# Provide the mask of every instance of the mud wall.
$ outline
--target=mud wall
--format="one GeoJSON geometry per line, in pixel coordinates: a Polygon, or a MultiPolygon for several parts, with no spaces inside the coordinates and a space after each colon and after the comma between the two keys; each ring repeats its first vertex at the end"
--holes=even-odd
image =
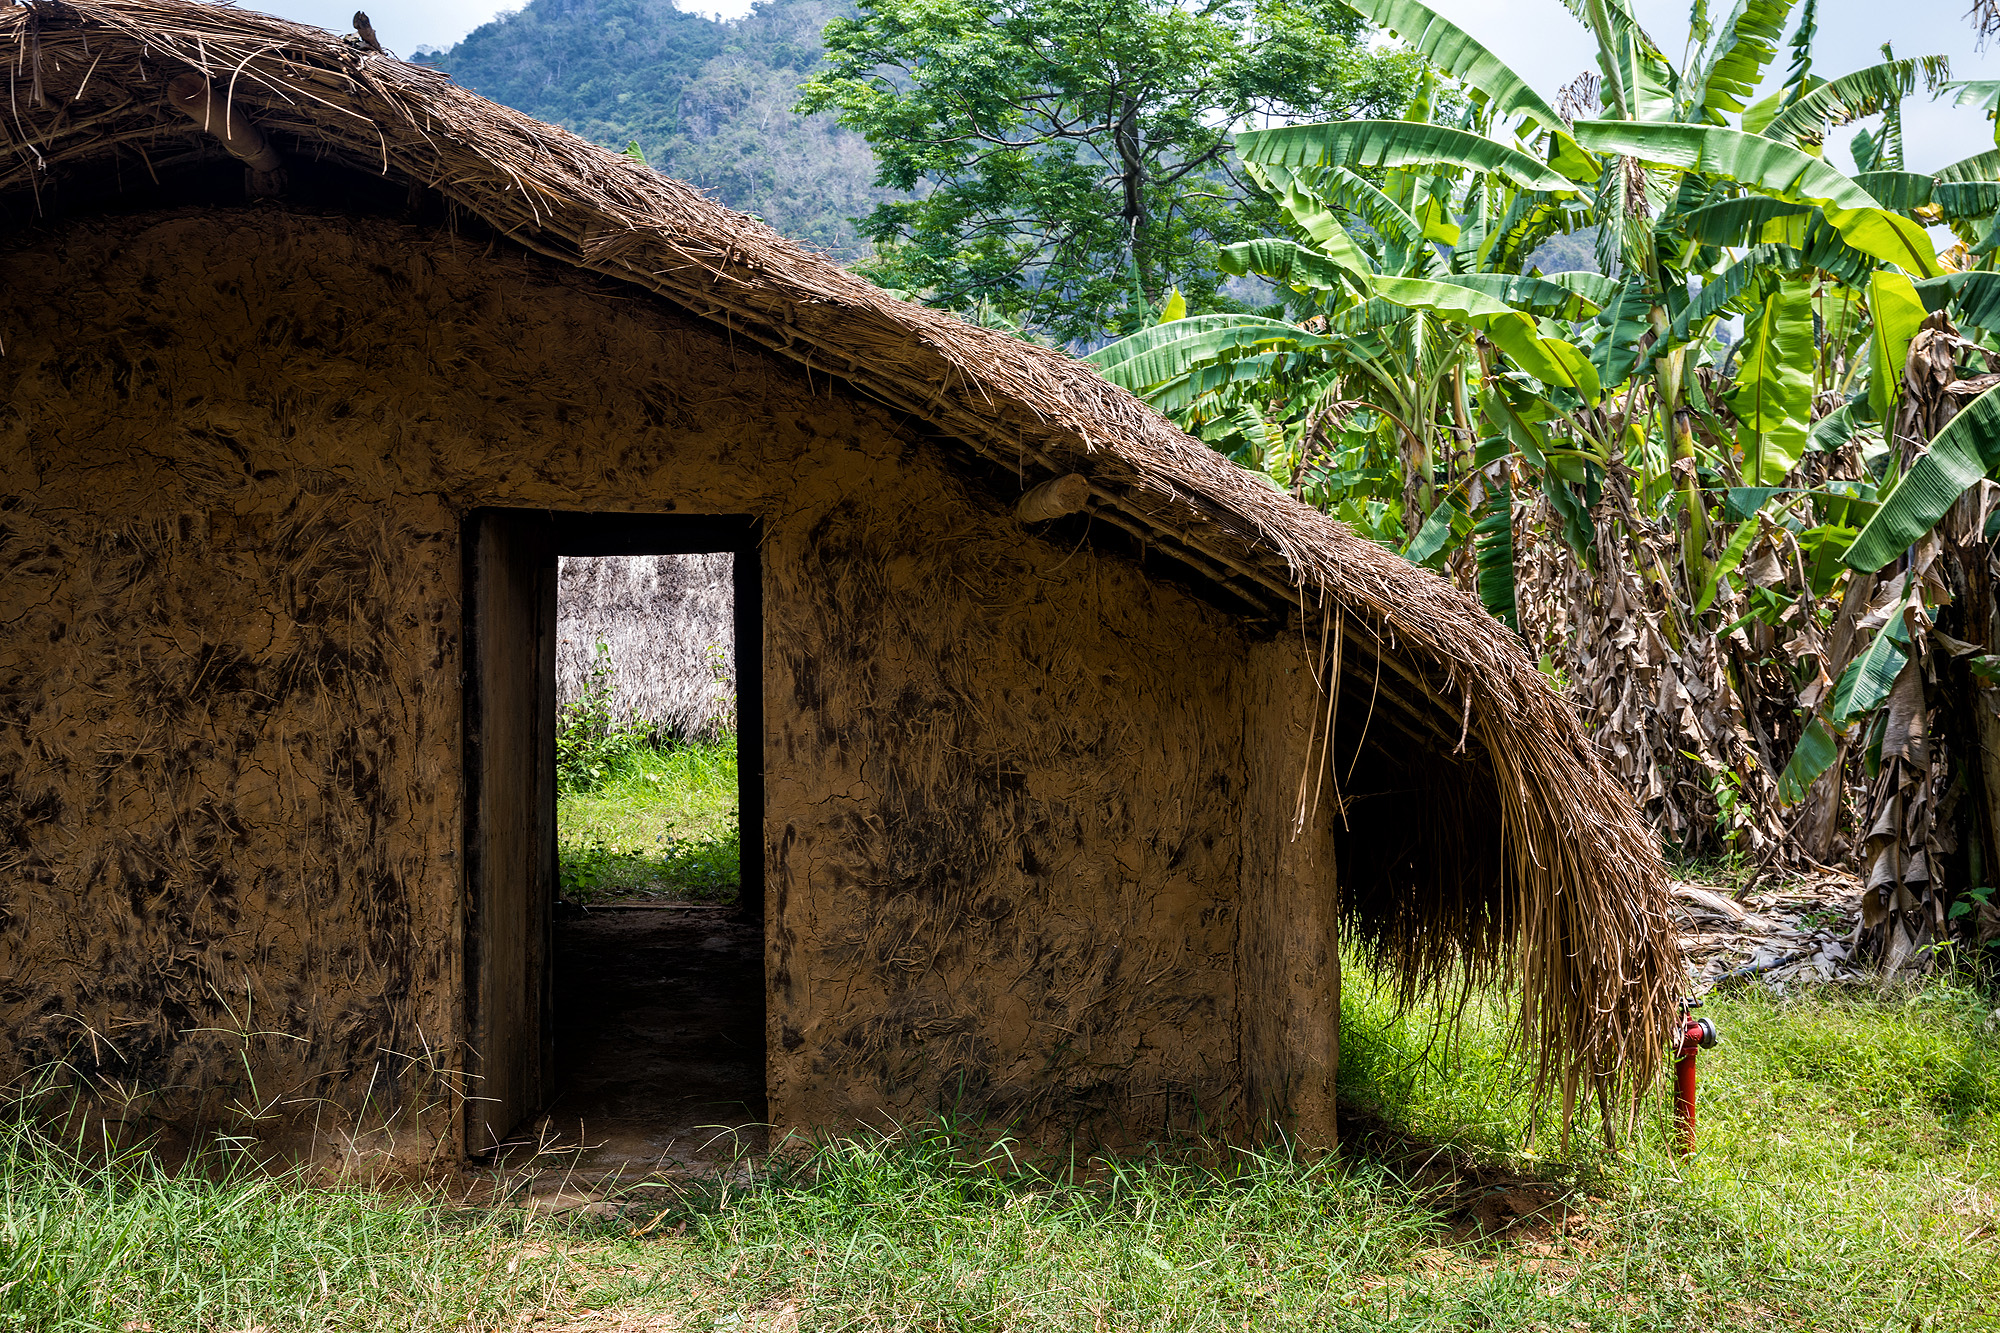
{"type": "Polygon", "coordinates": [[[1293,930],[1283,884],[1310,865],[1271,843],[1300,718],[1288,712],[1245,748],[1245,701],[1273,696],[1280,654],[1256,666],[1234,621],[1124,558],[1025,534],[1008,507],[876,409],[667,307],[502,247],[380,220],[314,218],[266,207],[79,222],[0,255],[0,1067],[10,1076],[58,1060],[136,1130],[243,1129],[408,1158],[459,1152],[453,1073],[463,1066],[460,522],[475,505],[756,514],[764,523],[770,1099],[781,1127],[882,1121],[944,1106],[1109,1138],[1241,1121],[1292,1079],[1286,1050],[1323,1050],[1324,1005],[1297,997],[1317,983],[1274,955],[1293,930]],[[1245,1027],[1241,1006],[1284,995],[1295,1016],[1245,1027]],[[1246,1039],[1260,1105],[1245,1101],[1246,1039]]]}

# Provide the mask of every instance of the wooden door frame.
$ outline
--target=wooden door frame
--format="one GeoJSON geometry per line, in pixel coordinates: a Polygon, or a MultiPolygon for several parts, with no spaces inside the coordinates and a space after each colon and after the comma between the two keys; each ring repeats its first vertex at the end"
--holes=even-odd
{"type": "Polygon", "coordinates": [[[766,906],[762,577],[759,524],[749,516],[591,513],[489,508],[472,511],[465,522],[465,762],[466,822],[462,891],[468,1090],[464,1132],[467,1157],[485,1153],[547,1104],[554,1067],[553,977],[550,960],[555,895],[555,582],[558,557],[728,553],[733,555],[733,648],[737,687],[741,918],[764,925],[766,906]],[[508,845],[497,803],[519,803],[538,852],[531,872],[521,979],[535,995],[520,1010],[540,1030],[531,1055],[491,1031],[505,998],[486,994],[497,978],[509,978],[514,960],[492,957],[486,911],[497,844],[508,845]],[[535,717],[508,725],[493,715],[489,693],[497,661],[520,648],[519,629],[532,625],[535,717]],[[534,610],[513,607],[512,645],[494,636],[481,611],[495,589],[493,559],[507,563],[510,596],[534,600],[534,610]],[[490,736],[531,735],[532,753],[507,761],[491,752],[490,736]],[[500,1131],[490,1122],[495,1099],[481,1099],[480,1087],[489,1072],[499,1075],[500,1131]],[[492,801],[497,789],[526,783],[535,799],[492,801]]]}

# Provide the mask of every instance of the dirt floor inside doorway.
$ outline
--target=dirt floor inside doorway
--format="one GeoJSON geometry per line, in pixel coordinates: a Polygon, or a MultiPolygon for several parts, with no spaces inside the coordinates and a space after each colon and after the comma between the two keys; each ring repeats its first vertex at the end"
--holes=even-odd
{"type": "MultiPolygon", "coordinates": [[[[723,1164],[766,1149],[764,994],[761,926],[737,920],[729,909],[705,905],[652,905],[567,910],[554,924],[556,1096],[547,1113],[520,1138],[532,1138],[535,1167],[630,1174],[723,1164]]],[[[516,1151],[511,1163],[525,1165],[526,1153],[516,1151]]]]}

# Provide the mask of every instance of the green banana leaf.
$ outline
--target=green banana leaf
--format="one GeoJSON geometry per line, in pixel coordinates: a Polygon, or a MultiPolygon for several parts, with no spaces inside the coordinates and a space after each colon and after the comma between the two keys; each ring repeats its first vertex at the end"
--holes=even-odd
{"type": "Polygon", "coordinates": [[[1844,729],[1855,720],[1875,710],[1887,699],[1897,678],[1908,663],[1908,626],[1899,609],[1881,628],[1843,672],[1835,687],[1828,709],[1831,724],[1844,729]]]}
{"type": "Polygon", "coordinates": [[[1703,582],[1694,610],[1696,616],[1703,614],[1712,604],[1723,582],[1740,564],[1761,527],[1759,521],[1754,515],[1739,525],[1733,533],[1723,552],[1709,571],[1703,582]]]}
{"type": "Polygon", "coordinates": [[[1932,312],[1949,307],[1957,313],[1960,324],[1989,329],[2000,328],[2000,272],[1977,271],[1943,276],[1914,284],[1927,310],[1932,312]]]}
{"type": "Polygon", "coordinates": [[[1822,418],[1812,426],[1809,448],[1819,452],[1834,452],[1845,446],[1853,436],[1865,424],[1852,417],[1852,404],[1843,404],[1822,418]]]}
{"type": "MultiPolygon", "coordinates": [[[[1311,180],[1299,184],[1331,206],[1344,208],[1360,216],[1380,235],[1408,248],[1421,246],[1424,241],[1422,229],[1416,219],[1372,183],[1343,167],[1329,166],[1313,174],[1311,180]]],[[[1276,174],[1285,168],[1254,168],[1276,174]]]]}
{"type": "Polygon", "coordinates": [[[1842,558],[1852,568],[1865,572],[1878,571],[1931,530],[1963,493],[2000,465],[2000,386],[1993,387],[1972,400],[1934,437],[1929,447],[1885,497],[1842,558]]]}
{"type": "Polygon", "coordinates": [[[1643,271],[1635,268],[1628,274],[1619,297],[1605,306],[1597,321],[1602,329],[1593,346],[1591,354],[1601,384],[1620,385],[1632,374],[1639,360],[1639,343],[1651,330],[1649,319],[1651,301],[1643,271]]]}
{"type": "Polygon", "coordinates": [[[1688,343],[1706,330],[1711,320],[1733,309],[1742,309],[1746,297],[1757,291],[1778,268],[1773,253],[1779,247],[1757,247],[1707,282],[1673,318],[1666,334],[1654,342],[1645,352],[1644,363],[1649,365],[1654,359],[1688,343]]]}
{"type": "Polygon", "coordinates": [[[1778,800],[1785,805],[1795,804],[1806,797],[1815,781],[1833,764],[1839,753],[1838,743],[1823,718],[1816,714],[1808,723],[1793,754],[1778,777],[1778,800]]]}
{"type": "Polygon", "coordinates": [[[1235,136],[1236,151],[1246,162],[1292,168],[1337,167],[1360,168],[1454,167],[1499,175],[1526,189],[1560,192],[1575,188],[1569,180],[1528,155],[1480,135],[1440,125],[1397,120],[1349,120],[1239,132],[1235,136]]]}
{"type": "Polygon", "coordinates": [[[1254,171],[1259,180],[1272,194],[1291,220],[1303,229],[1332,261],[1362,281],[1377,268],[1376,264],[1358,245],[1321,195],[1284,168],[1254,171]]]}
{"type": "Polygon", "coordinates": [[[1938,181],[1934,186],[1932,200],[1946,220],[1971,221],[1989,216],[2000,208],[2000,181],[1972,181],[1954,182],[1938,181]]]}
{"type": "Polygon", "coordinates": [[[1933,174],[1934,178],[1940,182],[1968,182],[2000,180],[2000,148],[1984,151],[1948,165],[1933,174]]]}
{"type": "Polygon", "coordinates": [[[1526,81],[1490,52],[1483,44],[1418,0],[1349,0],[1349,7],[1406,42],[1427,60],[1482,94],[1499,117],[1524,116],[1530,125],[1568,138],[1566,122],[1526,81]]]}
{"type": "Polygon", "coordinates": [[[1377,276],[1369,284],[1376,295],[1395,304],[1425,310],[1481,330],[1519,366],[1544,383],[1572,388],[1593,406],[1601,396],[1600,382],[1594,367],[1580,350],[1562,339],[1542,335],[1533,317],[1473,288],[1427,279],[1377,276]]]}
{"type": "Polygon", "coordinates": [[[1674,227],[1689,238],[1710,245],[1735,247],[1754,244],[1803,240],[1803,220],[1815,210],[1810,204],[1758,195],[1749,195],[1695,208],[1673,218],[1674,227]],[[1797,219],[1798,236],[1772,235],[1772,224],[1789,222],[1797,219]]]}
{"type": "Polygon", "coordinates": [[[1330,255],[1324,251],[1310,249],[1286,238],[1266,237],[1224,246],[1218,252],[1218,268],[1231,275],[1255,274],[1285,283],[1322,290],[1339,290],[1347,287],[1342,278],[1351,278],[1363,291],[1373,270],[1366,257],[1348,241],[1346,256],[1330,255]]]}
{"type": "Polygon", "coordinates": [[[1427,564],[1444,549],[1457,528],[1467,520],[1467,516],[1462,498],[1455,492],[1439,503],[1428,516],[1402,552],[1405,558],[1419,565],[1427,564]]]}
{"type": "Polygon", "coordinates": [[[1761,131],[1763,137],[1786,140],[1802,139],[1815,143],[1822,139],[1828,127],[1878,114],[1914,92],[1920,73],[1933,93],[1938,90],[1949,76],[1949,60],[1941,55],[1890,60],[1860,69],[1819,85],[1778,113],[1761,131]]]}
{"type": "Polygon", "coordinates": [[[1933,277],[1941,272],[1934,243],[1920,224],[1882,208],[1871,205],[1858,208],[1824,207],[1822,211],[1827,222],[1835,228],[1847,245],[1883,262],[1894,264],[1921,277],[1933,277]]]}
{"type": "Polygon", "coordinates": [[[1334,340],[1311,334],[1289,323],[1254,315],[1226,314],[1196,316],[1150,327],[1100,348],[1084,359],[1097,366],[1104,379],[1136,392],[1181,376],[1201,363],[1264,349],[1299,350],[1334,345],[1334,340]]]}
{"type": "Polygon", "coordinates": [[[1885,207],[1905,213],[1931,204],[1938,184],[1936,178],[1924,174],[1905,171],[1870,171],[1856,174],[1853,179],[1885,207]]]}
{"type": "Polygon", "coordinates": [[[1478,291],[1516,309],[1551,318],[1574,320],[1595,316],[1603,302],[1593,297],[1605,283],[1611,288],[1605,300],[1616,295],[1619,285],[1596,274],[1569,274],[1542,276],[1501,273],[1440,274],[1435,281],[1478,291]],[[1597,280],[1593,283],[1560,281],[1579,277],[1597,280]]]}
{"type": "Polygon", "coordinates": [[[1811,283],[1809,279],[1784,282],[1765,301],[1755,316],[1745,322],[1744,343],[1728,405],[1738,419],[1746,480],[1779,486],[1804,452],[1809,435],[1815,354],[1811,283]]]}
{"type": "Polygon", "coordinates": [[[1720,124],[1724,113],[1741,111],[1760,81],[1780,42],[1792,0],[1739,0],[1707,51],[1699,73],[1694,77],[1691,101],[1697,98],[1703,119],[1720,124]]]}
{"type": "Polygon", "coordinates": [[[1877,421],[1890,421],[1902,385],[1904,364],[1909,343],[1928,314],[1923,301],[1909,277],[1881,270],[1871,275],[1869,285],[1870,335],[1870,370],[1868,402],[1871,413],[1877,421]]]}
{"type": "Polygon", "coordinates": [[[1656,164],[1724,176],[1781,197],[1849,209],[1876,209],[1878,202],[1850,178],[1820,160],[1793,147],[1763,137],[1721,127],[1668,123],[1634,123],[1600,120],[1577,120],[1574,129],[1579,142],[1596,152],[1625,155],[1656,164]]]}
{"type": "Polygon", "coordinates": [[[1474,545],[1478,595],[1488,611],[1518,633],[1516,582],[1512,536],[1511,490],[1505,481],[1495,482],[1479,509],[1480,517],[1474,528],[1474,545]]]}

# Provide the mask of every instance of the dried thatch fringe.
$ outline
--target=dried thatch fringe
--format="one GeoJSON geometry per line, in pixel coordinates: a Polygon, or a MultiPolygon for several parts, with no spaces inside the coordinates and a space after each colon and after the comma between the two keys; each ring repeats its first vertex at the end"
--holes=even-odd
{"type": "Polygon", "coordinates": [[[1568,1106],[1583,1085],[1652,1080],[1678,987],[1678,967],[1659,851],[1575,720],[1510,634],[1467,596],[1231,465],[1074,359],[895,299],[682,183],[455,87],[445,75],[367,50],[320,30],[196,0],[48,0],[0,12],[0,50],[9,84],[0,117],[0,195],[36,194],[48,172],[107,168],[129,150],[147,172],[223,152],[168,103],[167,80],[195,70],[287,156],[321,158],[433,191],[537,253],[650,290],[919,420],[1023,477],[1023,487],[1075,472],[1090,479],[1090,511],[1274,616],[1297,606],[1310,642],[1331,613],[1345,626],[1339,672],[1369,699],[1369,717],[1430,748],[1441,764],[1474,764],[1495,782],[1504,866],[1467,863],[1387,904],[1350,903],[1350,912],[1412,987],[1447,988],[1467,975],[1508,976],[1520,986],[1524,1037],[1568,1106]]]}
{"type": "Polygon", "coordinates": [[[556,677],[558,709],[576,705],[591,687],[597,647],[603,644],[611,669],[611,709],[616,719],[649,722],[666,737],[711,739],[735,728],[733,555],[723,552],[707,554],[562,558],[558,565],[556,677]]]}

